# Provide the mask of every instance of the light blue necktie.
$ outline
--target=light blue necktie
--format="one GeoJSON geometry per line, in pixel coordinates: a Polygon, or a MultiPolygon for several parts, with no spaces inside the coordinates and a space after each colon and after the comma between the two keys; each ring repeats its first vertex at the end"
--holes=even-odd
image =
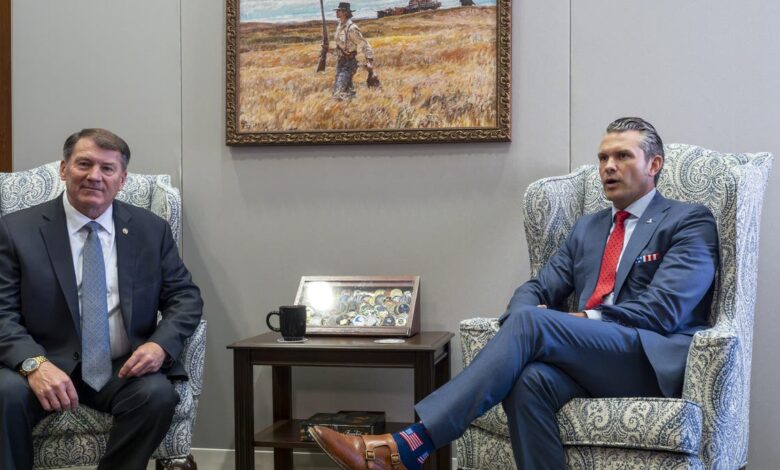
{"type": "Polygon", "coordinates": [[[84,226],[89,231],[82,253],[82,309],[81,313],[82,333],[82,377],[85,383],[97,391],[101,390],[111,376],[111,362],[107,304],[106,275],[102,249],[98,234],[100,226],[97,222],[92,221],[84,226]]]}

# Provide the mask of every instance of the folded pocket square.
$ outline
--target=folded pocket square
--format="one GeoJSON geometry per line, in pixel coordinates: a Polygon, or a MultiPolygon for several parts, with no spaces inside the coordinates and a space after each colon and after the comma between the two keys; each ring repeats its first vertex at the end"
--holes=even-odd
{"type": "Polygon", "coordinates": [[[651,254],[641,255],[635,259],[635,264],[638,264],[648,262],[659,261],[662,257],[660,253],[656,252],[651,254]]]}

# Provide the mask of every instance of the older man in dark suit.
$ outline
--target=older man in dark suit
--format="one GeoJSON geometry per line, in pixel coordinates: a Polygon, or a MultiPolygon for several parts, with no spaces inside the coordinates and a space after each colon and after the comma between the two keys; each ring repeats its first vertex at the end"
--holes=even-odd
{"type": "Polygon", "coordinates": [[[104,129],[84,129],[66,139],[60,170],[67,191],[54,200],[0,218],[0,467],[7,470],[32,468],[32,428],[49,412],[75,409],[80,402],[113,415],[113,425],[99,469],[143,469],[169,427],[178,398],[169,378],[186,376],[177,360],[186,338],[194,332],[203,311],[200,293],[180,258],[168,224],[151,212],[114,200],[126,180],[130,151],[124,140],[104,129]],[[158,324],[158,310],[163,315],[158,324]]]}
{"type": "Polygon", "coordinates": [[[569,400],[576,397],[680,396],[687,352],[694,333],[706,326],[718,256],[718,237],[714,218],[706,207],[668,200],[654,189],[664,158],[662,142],[653,126],[639,118],[621,118],[609,125],[598,152],[599,170],[604,192],[614,207],[580,218],[558,251],[535,277],[517,289],[501,319],[502,327],[465,370],[415,406],[421,421],[394,435],[352,437],[315,427],[314,439],[343,469],[417,469],[433,449],[457,439],[474,419],[501,402],[509,419],[509,432],[518,469],[564,469],[565,456],[554,414],[569,400]],[[571,294],[578,302],[577,312],[557,311],[571,294]]]}

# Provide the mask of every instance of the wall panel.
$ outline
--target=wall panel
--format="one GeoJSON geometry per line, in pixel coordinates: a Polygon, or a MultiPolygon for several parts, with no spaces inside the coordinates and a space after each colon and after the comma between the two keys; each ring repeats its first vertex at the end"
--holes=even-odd
{"type": "Polygon", "coordinates": [[[11,171],[12,165],[12,98],[11,65],[11,0],[0,0],[0,172],[6,172],[11,171]]]}
{"type": "MultiPolygon", "coordinates": [[[[301,274],[421,274],[422,328],[455,331],[459,320],[476,315],[495,316],[502,312],[516,285],[529,274],[520,207],[524,189],[534,178],[568,171],[568,20],[568,2],[513,2],[513,140],[510,144],[408,145],[382,146],[225,148],[224,143],[224,32],[222,3],[202,0],[182,4],[184,185],[185,207],[185,258],[204,291],[210,325],[209,352],[201,421],[214,425],[198,429],[197,446],[231,447],[233,434],[223,428],[232,424],[232,373],[225,343],[265,329],[265,312],[292,301],[301,274]]],[[[411,374],[403,371],[378,371],[307,369],[293,372],[296,416],[347,408],[387,408],[389,419],[412,420],[411,374]]],[[[270,423],[270,371],[257,368],[257,423],[270,423]]],[[[453,371],[460,370],[459,343],[453,343],[453,371]]],[[[332,68],[322,80],[332,81],[332,68]]]]}
{"type": "Polygon", "coordinates": [[[103,127],[114,131],[129,143],[132,154],[130,171],[172,174],[178,182],[181,159],[181,123],[179,2],[96,0],[61,2],[54,0],[13,0],[14,26],[13,30],[14,134],[14,169],[25,169],[61,158],[62,143],[70,133],[86,127],[103,127]]]}
{"type": "MultiPolygon", "coordinates": [[[[572,157],[574,166],[593,162],[604,127],[615,117],[638,114],[653,122],[666,142],[684,142],[724,151],[745,152],[768,151],[780,158],[780,94],[776,83],[780,71],[780,33],[776,26],[780,16],[780,4],[758,0],[739,2],[698,0],[685,2],[667,0],[656,2],[650,7],[645,3],[597,0],[572,4],[572,157]]],[[[779,327],[775,318],[775,307],[780,301],[775,284],[778,274],[777,215],[780,210],[780,179],[775,170],[765,199],[754,341],[749,468],[780,468],[780,451],[775,444],[774,430],[780,421],[780,376],[777,365],[779,327]]]]}

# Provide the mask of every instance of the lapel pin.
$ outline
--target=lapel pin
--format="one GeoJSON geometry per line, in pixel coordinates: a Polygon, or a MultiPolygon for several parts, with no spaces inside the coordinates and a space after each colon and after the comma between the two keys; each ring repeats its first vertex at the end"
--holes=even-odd
{"type": "Polygon", "coordinates": [[[122,228],[122,233],[125,235],[127,235],[129,231],[128,230],[127,228],[122,228]]]}
{"type": "Polygon", "coordinates": [[[646,224],[650,224],[654,222],[655,221],[651,218],[650,218],[646,220],[646,224]]]}

